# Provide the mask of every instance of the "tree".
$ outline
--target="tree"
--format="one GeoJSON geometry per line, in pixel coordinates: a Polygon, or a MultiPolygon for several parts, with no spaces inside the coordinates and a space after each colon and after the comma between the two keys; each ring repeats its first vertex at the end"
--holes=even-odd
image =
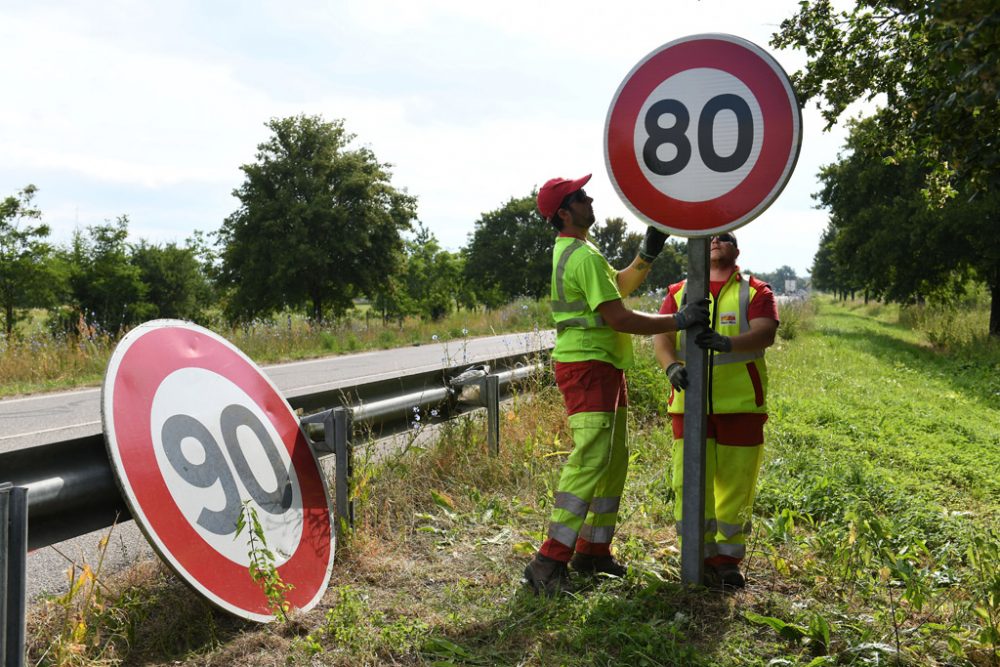
{"type": "Polygon", "coordinates": [[[4,330],[7,336],[11,336],[18,317],[17,309],[48,306],[52,304],[61,281],[51,261],[53,249],[45,240],[50,234],[49,226],[43,224],[33,225],[28,221],[41,219],[41,212],[33,206],[33,199],[37,189],[34,185],[28,185],[15,196],[10,196],[0,202],[0,297],[4,318],[4,330]]]}
{"type": "Polygon", "coordinates": [[[123,215],[114,222],[88,227],[86,236],[78,230],[74,234],[68,255],[70,292],[77,314],[90,324],[98,326],[106,332],[116,333],[153,315],[155,310],[145,299],[148,288],[142,280],[140,268],[132,263],[127,242],[129,217],[123,215]]]}
{"type": "MultiPolygon", "coordinates": [[[[997,129],[1000,125],[1000,97],[996,94],[1000,73],[1000,15],[993,0],[859,0],[852,11],[835,13],[829,0],[801,3],[799,13],[784,22],[770,43],[777,48],[795,47],[804,49],[810,58],[804,70],[793,75],[793,84],[803,102],[814,98],[831,126],[854,101],[879,99],[882,94],[886,103],[872,120],[876,128],[857,134],[854,149],[871,157],[910,163],[909,169],[920,168],[923,208],[942,210],[949,201],[962,197],[971,216],[951,220],[951,231],[960,237],[971,237],[979,229],[996,229],[1000,224],[997,202],[1000,189],[1000,154],[997,129]]],[[[989,286],[992,298],[989,332],[1000,337],[1000,238],[994,233],[981,237],[968,258],[954,257],[950,270],[961,272],[966,265],[974,266],[978,276],[989,286]]],[[[916,219],[904,223],[916,235],[916,219]]]]}
{"type": "Polygon", "coordinates": [[[235,319],[250,319],[286,307],[308,306],[312,319],[320,320],[328,311],[338,317],[353,305],[352,298],[362,295],[374,296],[385,279],[397,271],[402,258],[402,231],[409,229],[416,212],[416,199],[390,185],[389,164],[380,163],[368,147],[348,148],[356,136],[345,131],[342,120],[324,121],[320,116],[299,116],[268,121],[273,136],[259,145],[255,163],[241,166],[246,180],[234,193],[242,206],[225,220],[218,234],[222,262],[220,280],[232,289],[227,310],[235,319]]]}
{"type": "Polygon", "coordinates": [[[422,224],[418,223],[414,238],[406,241],[406,264],[402,277],[407,297],[413,311],[425,319],[438,320],[449,314],[459,299],[462,286],[462,269],[460,258],[442,249],[437,240],[422,224]]]}
{"type": "Polygon", "coordinates": [[[665,244],[663,250],[653,264],[649,274],[646,279],[644,285],[646,289],[655,290],[663,290],[684,278],[687,272],[687,240],[682,241],[671,238],[665,244]]]}
{"type": "Polygon", "coordinates": [[[211,288],[203,266],[199,261],[197,247],[180,247],[175,242],[161,246],[140,241],[132,247],[131,262],[139,268],[140,278],[147,287],[146,300],[151,305],[150,316],[154,317],[196,320],[201,318],[204,306],[211,302],[211,288]]]}
{"type": "Polygon", "coordinates": [[[785,286],[787,281],[796,281],[797,288],[801,287],[800,281],[794,269],[788,265],[784,265],[771,272],[757,272],[752,274],[757,278],[769,284],[778,295],[785,291],[785,286]]]}
{"type": "Polygon", "coordinates": [[[822,206],[831,209],[830,220],[814,264],[814,273],[818,282],[844,292],[863,288],[865,295],[905,303],[941,293],[942,286],[958,284],[987,272],[1000,261],[999,246],[991,243],[990,212],[997,209],[996,195],[988,192],[971,199],[965,191],[937,206],[928,208],[921,189],[930,167],[915,156],[873,155],[862,149],[870,143],[865,133],[878,131],[878,124],[871,119],[855,123],[848,141],[849,154],[821,171],[822,190],[816,195],[822,206]]]}
{"type": "Polygon", "coordinates": [[[490,308],[495,308],[516,298],[525,296],[538,299],[549,295],[552,266],[551,254],[555,235],[554,230],[536,210],[536,191],[527,196],[516,199],[512,198],[500,208],[483,214],[475,223],[475,228],[465,249],[465,276],[469,289],[475,293],[479,302],[490,308]]]}
{"type": "Polygon", "coordinates": [[[604,225],[597,223],[592,226],[589,232],[590,239],[598,248],[613,268],[620,270],[626,268],[635,258],[643,238],[641,234],[628,231],[625,220],[619,217],[606,219],[604,225]]]}

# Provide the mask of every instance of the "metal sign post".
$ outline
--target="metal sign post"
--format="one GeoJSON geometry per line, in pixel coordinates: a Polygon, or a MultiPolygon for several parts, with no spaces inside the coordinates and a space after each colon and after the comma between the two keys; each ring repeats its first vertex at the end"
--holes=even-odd
{"type": "MultiPolygon", "coordinates": [[[[705,459],[707,420],[708,372],[708,352],[695,345],[695,337],[702,329],[696,326],[685,331],[684,358],[690,384],[685,392],[683,459],[683,476],[681,536],[681,581],[686,584],[699,584],[702,580],[704,540],[705,490],[705,459]]],[[[708,296],[709,276],[709,237],[688,239],[688,276],[685,291],[687,302],[692,303],[708,296]]]]}

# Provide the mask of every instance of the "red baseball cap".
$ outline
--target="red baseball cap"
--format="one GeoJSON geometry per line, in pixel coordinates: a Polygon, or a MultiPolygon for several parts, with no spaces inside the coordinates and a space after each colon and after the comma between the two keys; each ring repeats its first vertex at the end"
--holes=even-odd
{"type": "Polygon", "coordinates": [[[540,213],[546,220],[551,220],[558,210],[561,203],[567,196],[580,189],[591,179],[592,173],[572,181],[564,178],[553,178],[546,182],[539,191],[537,197],[537,206],[540,213]]]}

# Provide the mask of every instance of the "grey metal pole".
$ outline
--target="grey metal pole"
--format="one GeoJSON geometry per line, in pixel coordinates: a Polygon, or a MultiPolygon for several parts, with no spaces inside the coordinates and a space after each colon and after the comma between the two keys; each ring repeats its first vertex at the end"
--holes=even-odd
{"type": "Polygon", "coordinates": [[[4,655],[6,667],[23,667],[26,647],[26,567],[28,543],[28,490],[23,487],[14,487],[1,494],[9,497],[7,524],[7,583],[6,618],[4,631],[6,647],[4,655]]]}
{"type": "MultiPolygon", "coordinates": [[[[691,327],[684,332],[685,362],[690,384],[685,392],[682,511],[681,534],[681,579],[683,584],[698,584],[702,583],[704,550],[705,479],[705,448],[707,425],[708,352],[695,345],[695,338],[701,327],[691,327]]],[[[688,239],[688,273],[685,295],[687,303],[693,303],[708,296],[710,238],[702,237],[688,239]]]]}
{"type": "Polygon", "coordinates": [[[353,503],[350,499],[350,487],[353,474],[353,420],[351,410],[345,407],[336,407],[329,412],[325,429],[328,447],[332,448],[335,454],[335,508],[338,531],[342,535],[354,527],[354,512],[353,503]],[[332,436],[333,442],[329,442],[332,436]]]}
{"type": "Polygon", "coordinates": [[[500,429],[499,384],[499,377],[496,375],[488,375],[482,379],[482,385],[485,396],[485,402],[487,409],[487,432],[488,444],[493,455],[499,456],[500,429]]]}

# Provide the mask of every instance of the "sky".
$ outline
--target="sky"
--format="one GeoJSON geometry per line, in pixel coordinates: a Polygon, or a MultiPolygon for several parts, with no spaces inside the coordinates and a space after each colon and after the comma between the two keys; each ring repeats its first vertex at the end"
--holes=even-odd
{"type": "MultiPolygon", "coordinates": [[[[140,1],[0,0],[0,91],[0,197],[12,196],[30,183],[39,188],[35,200],[57,243],[68,242],[73,232],[127,215],[132,239],[183,243],[194,231],[213,232],[239,205],[231,192],[244,181],[240,166],[254,161],[257,145],[267,140],[269,119],[305,114],[337,119],[382,161],[391,163],[392,184],[418,198],[418,218],[448,251],[464,247],[482,214],[526,195],[552,177],[595,174],[587,187],[599,221],[622,216],[637,233],[646,229],[615,192],[605,166],[603,136],[609,105],[623,79],[648,53],[673,40],[693,34],[726,33],[744,38],[767,50],[789,74],[805,65],[804,53],[771,49],[770,36],[797,10],[798,0],[520,1],[498,3],[463,0],[140,1]]],[[[820,167],[835,161],[847,135],[841,123],[829,131],[812,103],[803,112],[801,153],[787,186],[768,209],[737,232],[743,267],[764,273],[788,264],[801,276],[808,274],[828,212],[814,208],[820,167]]]]}

